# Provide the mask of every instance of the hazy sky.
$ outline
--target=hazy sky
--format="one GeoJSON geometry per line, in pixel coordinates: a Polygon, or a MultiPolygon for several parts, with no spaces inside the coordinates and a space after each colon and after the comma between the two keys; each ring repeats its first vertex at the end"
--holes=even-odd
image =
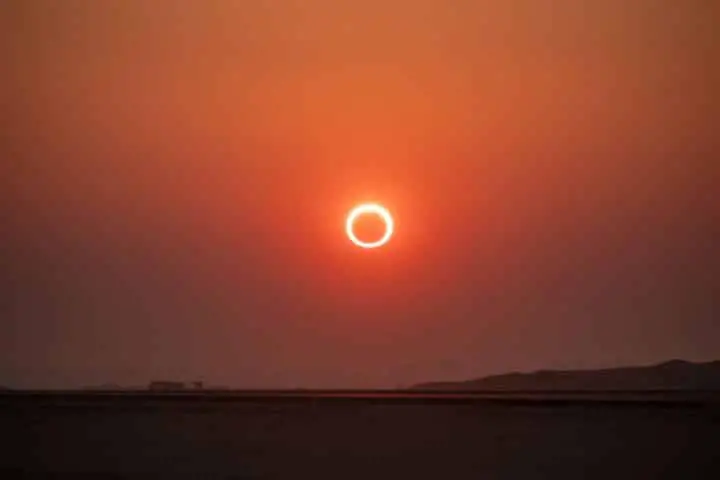
{"type": "Polygon", "coordinates": [[[248,387],[385,387],[439,379],[460,379],[517,369],[576,368],[652,362],[674,357],[703,360],[720,357],[720,9],[716,1],[501,0],[9,1],[0,3],[2,160],[3,296],[0,324],[0,383],[15,386],[72,386],[102,383],[143,384],[151,379],[174,378],[248,387]],[[345,215],[355,203],[378,200],[394,212],[398,230],[389,247],[369,252],[352,246],[342,232],[345,215]]]}

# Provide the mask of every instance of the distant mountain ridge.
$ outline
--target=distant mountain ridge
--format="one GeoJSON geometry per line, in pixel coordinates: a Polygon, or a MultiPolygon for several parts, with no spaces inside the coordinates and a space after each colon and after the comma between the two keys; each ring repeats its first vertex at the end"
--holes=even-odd
{"type": "Polygon", "coordinates": [[[611,368],[592,370],[546,370],[524,373],[516,372],[489,376],[473,380],[450,382],[431,382],[418,384],[411,387],[412,390],[449,391],[521,391],[559,391],[563,390],[594,391],[625,390],[629,391],[660,390],[720,390],[720,361],[696,363],[676,359],[655,365],[611,368]]]}

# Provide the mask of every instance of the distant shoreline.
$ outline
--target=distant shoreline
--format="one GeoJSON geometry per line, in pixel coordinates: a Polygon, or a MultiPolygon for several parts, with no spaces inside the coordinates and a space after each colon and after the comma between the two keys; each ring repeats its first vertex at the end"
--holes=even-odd
{"type": "Polygon", "coordinates": [[[166,392],[138,391],[70,391],[27,390],[0,392],[0,407],[30,408],[34,407],[45,408],[106,409],[117,410],[133,409],[206,409],[229,408],[252,405],[267,406],[281,405],[334,406],[358,404],[397,405],[423,405],[559,407],[608,407],[711,408],[720,410],[720,391],[608,391],[604,392],[554,391],[545,392],[531,391],[499,392],[430,392],[395,390],[250,390],[166,392]]]}

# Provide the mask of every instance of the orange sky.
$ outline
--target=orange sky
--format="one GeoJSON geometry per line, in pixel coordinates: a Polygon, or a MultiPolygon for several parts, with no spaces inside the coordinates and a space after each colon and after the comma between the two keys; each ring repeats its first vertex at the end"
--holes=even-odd
{"type": "Polygon", "coordinates": [[[467,375],[526,366],[577,365],[654,360],[666,356],[706,356],[720,348],[707,337],[718,330],[707,318],[717,305],[705,276],[718,262],[709,252],[716,231],[719,121],[718,8],[710,1],[489,1],[449,0],[188,2],[183,1],[5,1],[2,98],[6,113],[3,151],[7,169],[14,296],[1,349],[8,379],[91,381],[105,375],[128,379],[195,372],[229,382],[257,384],[373,385],[467,375]],[[344,213],[354,204],[366,200],[381,201],[394,211],[399,229],[390,247],[371,256],[349,249],[343,234],[344,213]],[[92,347],[92,336],[119,337],[118,344],[142,352],[136,365],[119,349],[92,347]],[[231,367],[235,347],[248,350],[259,368],[231,367]],[[98,372],[80,375],[89,367],[74,351],[85,349],[97,355],[98,372]],[[624,282],[649,285],[636,308],[624,282]],[[553,340],[563,332],[577,345],[561,356],[553,340]],[[653,323],[668,321],[667,336],[642,338],[653,323]],[[259,328],[236,318],[242,315],[273,320],[259,328]],[[192,312],[177,327],[167,320],[179,311],[192,312]],[[678,285],[694,285],[693,292],[668,296],[678,285]],[[605,334],[592,331],[600,317],[610,325],[605,334]],[[304,361],[272,357],[277,348],[304,361]],[[337,318],[355,316],[351,327],[338,327],[337,318]],[[576,276],[593,284],[575,292],[576,276]],[[605,338],[605,348],[586,347],[596,338],[605,338]],[[172,301],[180,290],[187,305],[181,308],[172,301]],[[201,346],[187,347],[198,335],[205,339],[201,346]],[[153,317],[156,331],[141,319],[153,317]]]}

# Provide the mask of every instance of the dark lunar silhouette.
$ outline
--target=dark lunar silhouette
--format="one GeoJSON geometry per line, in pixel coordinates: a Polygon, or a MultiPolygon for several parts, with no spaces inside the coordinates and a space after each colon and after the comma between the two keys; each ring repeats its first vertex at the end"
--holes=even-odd
{"type": "Polygon", "coordinates": [[[454,382],[434,382],[419,384],[411,388],[415,390],[477,390],[500,391],[523,390],[581,390],[596,391],[619,390],[720,390],[720,361],[697,363],[680,360],[673,360],[656,365],[646,366],[613,368],[594,370],[576,370],[562,371],[544,370],[528,373],[512,373],[490,376],[473,380],[454,382]]]}

